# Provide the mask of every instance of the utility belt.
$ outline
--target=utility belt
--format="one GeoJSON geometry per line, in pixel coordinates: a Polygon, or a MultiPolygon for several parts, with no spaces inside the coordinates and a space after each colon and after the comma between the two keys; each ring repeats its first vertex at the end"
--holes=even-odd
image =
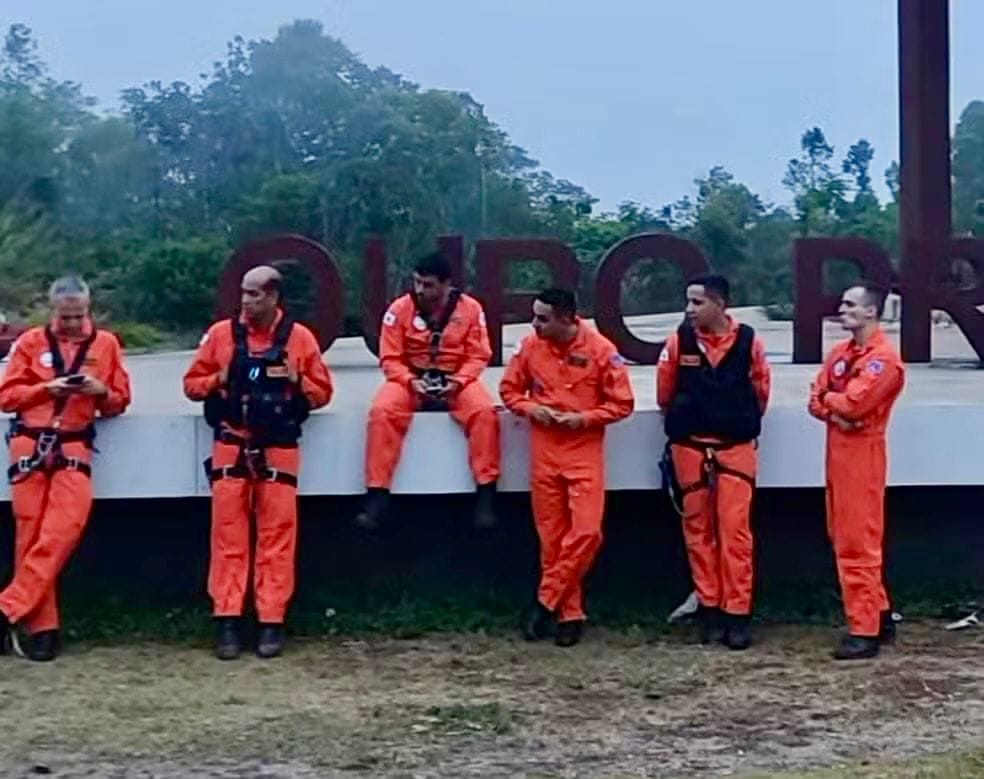
{"type": "Polygon", "coordinates": [[[9,429],[5,436],[8,446],[14,438],[23,436],[36,441],[33,455],[20,457],[8,467],[7,474],[9,484],[16,484],[28,478],[31,473],[38,471],[49,475],[57,471],[66,470],[76,471],[91,478],[91,465],[76,456],[66,456],[62,450],[62,444],[82,442],[92,451],[95,438],[95,428],[91,425],[80,430],[63,431],[56,427],[30,428],[17,418],[11,420],[9,429]]]}
{"type": "Polygon", "coordinates": [[[450,373],[436,368],[421,368],[411,367],[411,372],[425,384],[425,394],[420,403],[420,411],[445,412],[449,410],[449,404],[444,393],[448,385],[450,373]]]}
{"type": "Polygon", "coordinates": [[[298,475],[270,467],[266,460],[266,449],[270,447],[277,448],[297,448],[297,444],[264,444],[235,434],[228,431],[222,431],[216,435],[216,441],[240,447],[235,464],[214,468],[212,456],[208,458],[202,463],[210,483],[227,478],[245,479],[254,482],[273,482],[298,487],[298,475]]]}
{"type": "Polygon", "coordinates": [[[717,459],[717,452],[724,451],[752,442],[757,448],[757,441],[751,442],[734,441],[728,442],[704,442],[691,439],[667,443],[660,465],[663,477],[663,486],[681,499],[687,494],[710,488],[718,475],[729,475],[749,483],[754,490],[756,484],[755,477],[724,465],[717,459]],[[680,446],[700,452],[703,456],[700,478],[695,482],[685,485],[680,484],[673,466],[671,450],[671,446],[680,446]]]}

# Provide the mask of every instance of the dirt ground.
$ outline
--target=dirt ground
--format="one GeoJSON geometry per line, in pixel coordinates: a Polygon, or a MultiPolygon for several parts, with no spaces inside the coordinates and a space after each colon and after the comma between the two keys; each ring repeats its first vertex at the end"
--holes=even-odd
{"type": "Polygon", "coordinates": [[[441,635],[412,640],[366,639],[293,640],[283,658],[262,662],[250,654],[231,664],[212,660],[207,648],[160,645],[74,646],[54,664],[40,665],[9,657],[0,658],[0,776],[281,777],[351,776],[444,777],[773,776],[798,776],[812,769],[840,769],[822,776],[984,776],[984,633],[951,634],[934,624],[904,625],[898,644],[874,661],[842,665],[828,659],[837,634],[824,628],[760,627],[757,646],[744,654],[694,645],[687,628],[668,638],[594,630],[572,651],[548,643],[529,645],[509,636],[441,635]],[[940,773],[905,761],[939,755],[964,755],[940,773]]]}

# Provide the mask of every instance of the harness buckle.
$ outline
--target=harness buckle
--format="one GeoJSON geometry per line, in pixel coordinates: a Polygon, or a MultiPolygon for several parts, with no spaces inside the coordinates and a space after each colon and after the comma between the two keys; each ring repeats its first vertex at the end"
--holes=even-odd
{"type": "Polygon", "coordinates": [[[50,455],[58,441],[58,436],[57,432],[51,431],[46,431],[39,434],[36,447],[38,459],[45,459],[50,455]]]}
{"type": "Polygon", "coordinates": [[[75,456],[68,456],[64,458],[64,469],[69,470],[78,471],[81,464],[81,461],[79,457],[75,456]]]}
{"type": "Polygon", "coordinates": [[[26,456],[22,456],[18,458],[16,465],[18,474],[30,473],[34,467],[34,460],[31,458],[26,456]]]}
{"type": "Polygon", "coordinates": [[[276,482],[279,477],[279,469],[269,467],[266,469],[267,473],[267,477],[266,481],[272,482],[276,482]]]}

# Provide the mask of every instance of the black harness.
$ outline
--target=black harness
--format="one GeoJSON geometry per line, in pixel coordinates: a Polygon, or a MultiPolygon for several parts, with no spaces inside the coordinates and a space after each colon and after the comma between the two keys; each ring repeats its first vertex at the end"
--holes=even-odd
{"type": "MultiPolygon", "coordinates": [[[[8,446],[14,437],[23,436],[36,441],[33,455],[21,457],[8,468],[7,475],[10,484],[16,484],[26,479],[34,472],[39,471],[49,476],[56,471],[65,470],[77,471],[91,478],[91,466],[77,457],[65,455],[61,446],[66,443],[81,442],[92,450],[95,437],[95,428],[93,424],[81,430],[71,431],[61,431],[61,417],[71,396],[64,395],[55,399],[51,424],[46,427],[30,427],[24,424],[19,414],[12,420],[6,438],[8,446]]],[[[56,378],[78,374],[97,335],[95,329],[80,345],[73,361],[67,370],[55,335],[49,326],[44,329],[56,378]]]]}
{"type": "Polygon", "coordinates": [[[297,487],[297,475],[269,467],[266,460],[266,448],[297,448],[302,424],[310,414],[310,405],[305,396],[294,388],[288,378],[286,346],[295,323],[285,316],[278,325],[272,346],[260,355],[250,355],[246,325],[236,320],[230,320],[235,346],[234,356],[229,370],[229,387],[225,397],[217,392],[205,400],[205,418],[215,431],[215,440],[240,447],[234,465],[215,468],[211,456],[202,463],[210,483],[227,478],[247,479],[256,482],[274,482],[297,487]],[[245,428],[249,437],[239,436],[229,431],[226,426],[245,428]]]}
{"type": "MultiPolygon", "coordinates": [[[[448,411],[448,403],[442,395],[447,385],[448,373],[437,368],[436,364],[440,351],[444,331],[447,326],[460,299],[462,293],[457,289],[451,289],[447,302],[436,320],[427,322],[430,333],[429,349],[430,367],[426,368],[410,368],[414,375],[423,380],[427,386],[427,394],[421,404],[421,411],[448,411]]],[[[424,319],[418,305],[416,309],[416,315],[424,319]]]]}

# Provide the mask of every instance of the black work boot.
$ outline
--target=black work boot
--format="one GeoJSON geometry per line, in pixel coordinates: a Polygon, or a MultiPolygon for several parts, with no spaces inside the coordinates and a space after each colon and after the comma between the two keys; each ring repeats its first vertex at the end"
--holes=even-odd
{"type": "Polygon", "coordinates": [[[282,653],[284,641],[284,629],[282,624],[270,623],[260,623],[256,652],[258,657],[266,659],[277,657],[282,653]]]}
{"type": "Polygon", "coordinates": [[[379,530],[385,517],[389,505],[390,493],[388,489],[382,488],[368,488],[366,497],[363,507],[353,520],[356,526],[365,531],[374,532],[379,530]]]}
{"type": "Polygon", "coordinates": [[[725,620],[725,631],[724,642],[727,647],[732,650],[746,650],[752,645],[752,639],[750,627],[750,617],[747,615],[738,615],[724,614],[725,620]]]}
{"type": "Polygon", "coordinates": [[[46,662],[53,661],[58,655],[60,648],[60,634],[58,630],[48,630],[31,634],[29,641],[29,645],[27,656],[30,660],[37,662],[46,662]]]}
{"type": "Polygon", "coordinates": [[[895,621],[891,610],[881,612],[880,625],[880,630],[878,638],[881,643],[889,645],[894,644],[897,634],[897,625],[895,621]]]}
{"type": "Polygon", "coordinates": [[[872,658],[879,654],[880,643],[878,637],[869,637],[846,635],[841,641],[840,646],[832,653],[835,660],[854,660],[872,658]]]}
{"type": "Polygon", "coordinates": [[[583,620],[572,620],[558,623],[555,643],[557,646],[566,648],[575,646],[580,641],[583,631],[584,624],[583,620]]]}
{"type": "Polygon", "coordinates": [[[219,617],[215,619],[216,627],[216,635],[215,656],[221,660],[233,660],[239,657],[241,649],[239,626],[239,619],[235,617],[219,617]]]}
{"type": "Polygon", "coordinates": [[[497,518],[495,512],[495,498],[498,485],[494,482],[477,486],[473,523],[474,527],[479,530],[486,530],[493,529],[497,523],[497,518]]]}
{"type": "Polygon", "coordinates": [[[725,638],[725,632],[723,618],[724,616],[719,608],[700,605],[696,615],[698,623],[700,627],[700,644],[709,644],[723,642],[725,638]]]}
{"type": "Polygon", "coordinates": [[[523,631],[525,640],[530,641],[536,641],[546,637],[550,625],[553,619],[553,613],[541,603],[537,599],[525,619],[523,631]]]}

